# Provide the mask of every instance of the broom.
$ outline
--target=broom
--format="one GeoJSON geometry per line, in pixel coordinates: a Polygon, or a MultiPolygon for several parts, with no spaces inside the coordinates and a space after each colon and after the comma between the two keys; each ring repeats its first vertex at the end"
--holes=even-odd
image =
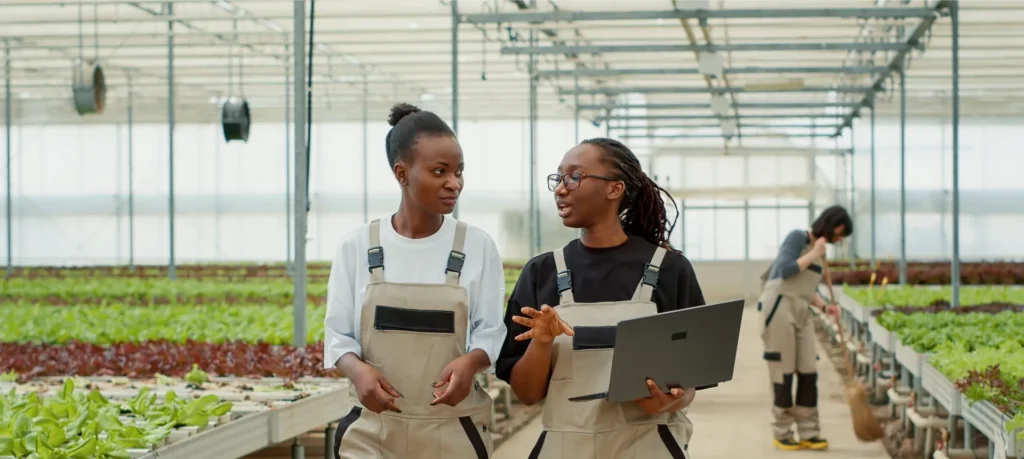
{"type": "MultiPolygon", "coordinates": [[[[856,379],[852,363],[846,343],[841,323],[837,317],[835,319],[840,339],[840,344],[843,354],[843,359],[847,368],[847,376],[850,383],[850,387],[847,392],[847,397],[851,412],[855,435],[861,442],[873,442],[884,438],[884,430],[873,413],[868,400],[867,388],[862,386],[856,379]]],[[[836,299],[833,289],[828,263],[823,258],[823,271],[831,302],[835,303],[836,299]]]]}

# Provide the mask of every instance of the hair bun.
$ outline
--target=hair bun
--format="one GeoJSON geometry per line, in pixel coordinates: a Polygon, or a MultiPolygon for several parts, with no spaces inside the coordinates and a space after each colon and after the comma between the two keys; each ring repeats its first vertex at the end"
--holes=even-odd
{"type": "Polygon", "coordinates": [[[408,115],[414,113],[421,112],[421,109],[413,105],[406,103],[398,103],[392,107],[388,119],[389,126],[395,127],[399,121],[408,115]]]}

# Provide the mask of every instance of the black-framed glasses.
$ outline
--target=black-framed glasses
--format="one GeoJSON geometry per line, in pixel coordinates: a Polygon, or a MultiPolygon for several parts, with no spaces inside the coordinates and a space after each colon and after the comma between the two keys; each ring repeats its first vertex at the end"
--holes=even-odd
{"type": "Polygon", "coordinates": [[[592,178],[610,181],[616,181],[621,179],[612,177],[574,172],[565,174],[552,174],[548,176],[547,181],[548,189],[553,192],[561,182],[562,185],[563,183],[566,190],[571,191],[577,189],[581,181],[585,178],[592,178]]]}

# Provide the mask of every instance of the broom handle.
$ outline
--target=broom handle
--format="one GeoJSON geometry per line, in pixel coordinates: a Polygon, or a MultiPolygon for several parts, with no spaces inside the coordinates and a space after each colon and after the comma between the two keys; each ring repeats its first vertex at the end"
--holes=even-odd
{"type": "MultiPolygon", "coordinates": [[[[845,365],[846,363],[848,378],[852,379],[855,377],[852,363],[849,356],[849,351],[846,344],[842,325],[838,317],[834,317],[840,339],[840,343],[843,354],[845,365]]],[[[831,303],[836,304],[836,299],[833,288],[830,272],[827,260],[823,255],[822,259],[823,263],[823,269],[826,285],[828,289],[831,303]]]]}

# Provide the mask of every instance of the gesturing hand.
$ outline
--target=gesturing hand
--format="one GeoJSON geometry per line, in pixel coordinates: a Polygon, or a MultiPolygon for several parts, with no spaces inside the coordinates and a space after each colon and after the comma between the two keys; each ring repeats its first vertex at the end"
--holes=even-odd
{"type": "Polygon", "coordinates": [[[455,359],[446,366],[442,371],[439,381],[432,384],[432,388],[439,389],[433,392],[435,398],[430,405],[435,405],[439,403],[449,405],[454,407],[468,396],[474,382],[474,364],[471,356],[467,354],[455,359]]]}
{"type": "Polygon", "coordinates": [[[400,413],[401,411],[394,402],[395,398],[403,397],[386,379],[378,370],[363,362],[356,374],[350,375],[351,383],[355,386],[359,401],[366,409],[378,414],[385,410],[395,411],[400,413]]]}
{"type": "Polygon", "coordinates": [[[664,393],[653,380],[647,378],[647,384],[652,396],[635,400],[647,414],[652,416],[665,411],[677,411],[686,407],[692,402],[695,397],[695,389],[684,389],[676,387],[671,389],[669,394],[664,393]]]}
{"type": "Polygon", "coordinates": [[[520,312],[529,317],[515,316],[512,317],[512,321],[531,329],[516,336],[514,340],[521,341],[532,339],[544,343],[550,343],[558,336],[564,333],[569,336],[574,336],[574,332],[571,326],[560,319],[555,309],[547,305],[543,305],[539,310],[529,307],[523,307],[520,312]]]}

